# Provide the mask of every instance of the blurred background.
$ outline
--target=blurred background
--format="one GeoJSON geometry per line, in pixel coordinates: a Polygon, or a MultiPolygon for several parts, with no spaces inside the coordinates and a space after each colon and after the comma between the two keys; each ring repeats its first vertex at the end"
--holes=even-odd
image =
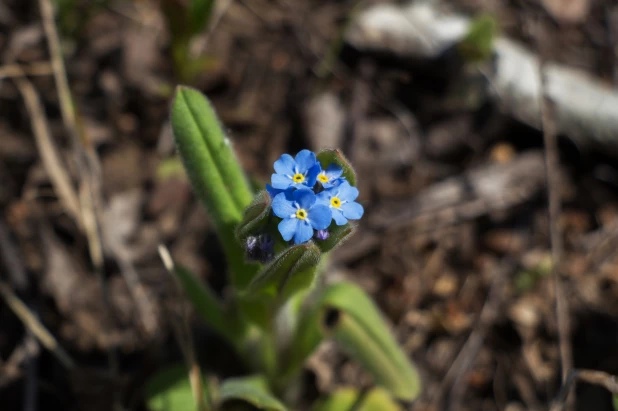
{"type": "MultiPolygon", "coordinates": [[[[618,4],[610,0],[481,0],[439,1],[217,0],[205,10],[189,10],[190,0],[1,0],[0,15],[0,293],[0,410],[110,410],[115,402],[131,410],[146,410],[140,389],[149,375],[181,356],[172,336],[174,289],[156,250],[162,242],[176,259],[224,294],[226,265],[205,211],[195,198],[174,150],[168,113],[175,86],[182,82],[203,91],[212,101],[244,167],[258,187],[269,181],[276,158],[302,149],[341,148],[356,167],[365,216],[356,235],[332,256],[328,276],[352,278],[374,297],[407,353],[417,364],[425,382],[423,395],[410,410],[543,410],[560,393],[562,369],[583,368],[618,374],[618,32],[618,4]],[[77,363],[70,372],[36,341],[8,305],[17,294],[77,363]],[[552,191],[555,206],[549,219],[548,192],[552,191]],[[556,294],[552,270],[563,285],[556,294]],[[564,321],[558,321],[556,300],[564,321]]],[[[371,380],[331,344],[326,344],[310,359],[302,385],[308,402],[341,386],[367,387],[371,380]]],[[[196,346],[204,364],[223,376],[241,372],[225,347],[196,319],[196,346]]],[[[578,410],[612,410],[612,395],[601,387],[580,383],[574,391],[578,410]]]]}

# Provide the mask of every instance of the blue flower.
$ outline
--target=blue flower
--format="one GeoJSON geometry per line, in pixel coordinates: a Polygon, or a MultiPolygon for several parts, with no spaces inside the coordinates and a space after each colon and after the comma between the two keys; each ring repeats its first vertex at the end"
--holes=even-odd
{"type": "Polygon", "coordinates": [[[271,184],[274,189],[284,190],[290,187],[299,188],[313,188],[318,174],[321,170],[320,163],[317,161],[314,153],[308,150],[301,150],[294,159],[288,154],[283,154],[274,164],[274,168],[276,173],[271,175],[271,184]]]}
{"type": "Polygon", "coordinates": [[[343,170],[339,165],[333,163],[328,166],[326,170],[322,170],[317,176],[317,181],[319,181],[325,189],[328,189],[337,186],[346,179],[343,176],[342,178],[343,170]]]}
{"type": "Polygon", "coordinates": [[[266,190],[269,194],[272,199],[274,199],[274,197],[280,193],[284,192],[285,190],[273,188],[270,184],[266,184],[266,190]]]}
{"type": "Polygon", "coordinates": [[[345,225],[350,220],[360,219],[364,212],[363,206],[353,200],[358,197],[359,193],[358,189],[352,186],[346,180],[339,185],[324,191],[317,195],[317,203],[329,207],[332,213],[332,217],[337,225],[345,225]]]}
{"type": "Polygon", "coordinates": [[[316,204],[316,195],[310,189],[301,189],[293,192],[289,191],[280,193],[273,199],[272,208],[275,215],[283,219],[279,224],[278,228],[284,240],[288,241],[293,238],[295,244],[303,243],[311,239],[313,235],[313,229],[320,230],[326,229],[330,224],[332,217],[331,211],[327,206],[316,204]]]}

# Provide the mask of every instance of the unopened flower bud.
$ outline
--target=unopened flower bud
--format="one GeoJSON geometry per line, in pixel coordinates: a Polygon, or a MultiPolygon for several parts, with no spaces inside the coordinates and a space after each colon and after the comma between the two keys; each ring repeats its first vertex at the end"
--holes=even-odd
{"type": "Polygon", "coordinates": [[[325,240],[329,238],[329,233],[327,229],[322,229],[324,230],[318,230],[316,231],[314,236],[316,239],[324,241],[325,240]]]}

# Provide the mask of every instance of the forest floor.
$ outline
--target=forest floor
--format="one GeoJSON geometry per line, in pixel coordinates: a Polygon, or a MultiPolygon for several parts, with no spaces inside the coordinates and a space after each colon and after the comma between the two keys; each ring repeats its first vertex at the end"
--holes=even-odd
{"type": "MultiPolygon", "coordinates": [[[[357,234],[334,255],[329,275],[344,276],[357,282],[372,295],[393,326],[399,341],[420,369],[426,389],[412,410],[544,410],[560,391],[561,367],[551,256],[543,134],[507,115],[459,70],[442,60],[413,64],[362,52],[342,42],[342,32],[360,8],[357,0],[237,0],[218,10],[220,19],[193,45],[213,61],[191,84],[210,96],[245,168],[258,185],[268,181],[276,158],[303,148],[341,147],[356,167],[365,214],[357,234]]],[[[35,0],[3,0],[0,9],[0,280],[19,295],[79,364],[79,372],[68,375],[50,354],[40,348],[6,305],[0,302],[0,402],[2,410],[22,410],[24,391],[35,384],[40,410],[108,410],[113,389],[131,409],[145,409],[139,393],[144,380],[160,367],[180,357],[164,312],[171,282],[156,251],[159,243],[167,245],[176,261],[188,267],[219,291],[225,289],[225,262],[208,218],[176,161],[168,114],[173,87],[177,84],[169,55],[169,34],[156,1],[112,2],[60,27],[67,73],[85,140],[82,151],[76,153],[63,121],[38,5],[35,0]],[[105,254],[100,261],[92,259],[88,230],[76,223],[76,209],[54,190],[44,151],[57,150],[74,187],[86,187],[98,208],[105,254]],[[37,116],[26,104],[29,89],[40,101],[55,147],[44,146],[34,138],[37,116]],[[151,312],[141,316],[125,278],[127,269],[136,271],[143,292],[154,302],[151,312]],[[107,369],[108,350],[119,351],[119,378],[110,382],[98,372],[107,369]],[[27,71],[32,90],[13,72],[16,65],[27,71]]],[[[564,135],[558,140],[561,211],[558,222],[565,248],[559,263],[571,332],[566,338],[575,367],[618,373],[618,160],[602,151],[580,147],[564,135]]],[[[529,21],[539,23],[552,41],[549,59],[583,70],[614,88],[618,87],[618,68],[615,49],[618,5],[611,1],[466,0],[449,2],[462,14],[494,14],[502,33],[536,50],[537,46],[529,21]],[[565,23],[559,3],[591,3],[576,23],[565,23]]],[[[366,385],[369,377],[328,344],[313,357],[306,370],[308,396],[328,392],[342,385],[366,385]]],[[[579,410],[613,410],[610,392],[582,383],[576,390],[579,410]]],[[[200,347],[209,344],[210,334],[195,320],[200,347]]],[[[80,13],[91,6],[79,1],[80,13]]],[[[361,2],[361,9],[378,2],[361,2]]]]}

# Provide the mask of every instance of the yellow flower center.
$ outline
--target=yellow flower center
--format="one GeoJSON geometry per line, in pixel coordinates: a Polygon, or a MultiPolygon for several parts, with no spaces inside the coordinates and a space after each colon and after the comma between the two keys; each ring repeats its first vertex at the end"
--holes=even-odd
{"type": "Polygon", "coordinates": [[[303,174],[297,173],[292,178],[295,183],[300,183],[304,182],[305,178],[305,176],[303,174]]]}
{"type": "Polygon", "coordinates": [[[339,208],[341,206],[341,202],[339,198],[335,197],[332,197],[330,201],[331,206],[335,208],[339,208]]]}
{"type": "Polygon", "coordinates": [[[329,181],[328,177],[324,174],[319,174],[318,176],[318,180],[323,183],[327,183],[329,181]]]}
{"type": "Polygon", "coordinates": [[[307,217],[307,212],[303,209],[298,209],[296,212],[296,217],[301,220],[305,220],[307,217]]]}

